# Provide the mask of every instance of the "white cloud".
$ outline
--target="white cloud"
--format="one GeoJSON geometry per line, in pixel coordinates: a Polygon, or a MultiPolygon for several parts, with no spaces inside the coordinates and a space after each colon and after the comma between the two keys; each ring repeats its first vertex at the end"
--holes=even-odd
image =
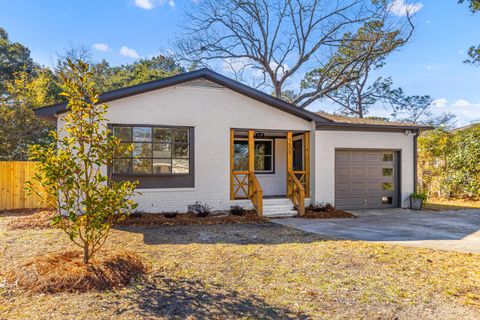
{"type": "Polygon", "coordinates": [[[122,46],[120,50],[120,54],[127,57],[137,59],[140,57],[137,52],[133,49],[129,48],[125,46],[122,46]]]}
{"type": "Polygon", "coordinates": [[[391,13],[397,16],[403,16],[412,15],[422,9],[423,5],[421,2],[409,3],[408,3],[404,0],[394,0],[391,4],[389,10],[391,13]]]}
{"type": "Polygon", "coordinates": [[[448,102],[447,99],[443,98],[437,98],[439,99],[435,99],[432,103],[433,106],[435,107],[439,107],[441,108],[446,107],[448,102]]]}
{"type": "Polygon", "coordinates": [[[98,51],[105,52],[110,51],[110,49],[108,45],[103,43],[96,43],[92,45],[93,49],[97,50],[98,51]]]}
{"type": "Polygon", "coordinates": [[[153,9],[154,5],[152,0],[135,0],[135,5],[140,8],[147,10],[149,10],[153,9]]]}
{"type": "Polygon", "coordinates": [[[458,100],[452,104],[452,107],[466,108],[467,107],[476,107],[480,106],[480,103],[472,103],[467,100],[461,99],[458,100]]]}
{"type": "Polygon", "coordinates": [[[135,6],[136,6],[142,9],[149,10],[150,10],[157,6],[161,6],[167,3],[170,8],[174,8],[175,6],[175,0],[135,0],[135,6]]]}

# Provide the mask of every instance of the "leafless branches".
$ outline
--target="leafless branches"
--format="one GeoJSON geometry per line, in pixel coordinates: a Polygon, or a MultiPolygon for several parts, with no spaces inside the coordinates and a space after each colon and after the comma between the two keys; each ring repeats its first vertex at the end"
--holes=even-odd
{"type": "Polygon", "coordinates": [[[398,17],[390,13],[389,1],[347,0],[202,0],[188,16],[187,32],[177,43],[177,49],[183,59],[197,65],[210,66],[214,65],[229,69],[241,80],[246,71],[257,80],[258,86],[271,87],[276,97],[282,97],[288,86],[296,84],[289,94],[293,102],[303,108],[349,82],[359,78],[369,62],[389,53],[405,43],[409,39],[414,28],[410,15],[398,17]]]}

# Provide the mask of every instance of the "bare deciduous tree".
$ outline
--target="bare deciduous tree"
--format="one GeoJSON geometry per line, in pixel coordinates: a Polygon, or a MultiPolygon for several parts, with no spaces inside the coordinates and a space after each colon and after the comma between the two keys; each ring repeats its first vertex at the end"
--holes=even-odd
{"type": "Polygon", "coordinates": [[[285,96],[284,91],[289,91],[287,95],[292,102],[303,108],[349,82],[360,77],[367,62],[386,55],[405,43],[410,37],[414,28],[410,14],[396,15],[391,12],[391,1],[387,0],[233,0],[229,1],[215,0],[203,0],[197,4],[195,10],[188,14],[187,32],[177,43],[178,52],[184,60],[197,65],[211,66],[219,63],[235,71],[240,81],[246,69],[256,76],[257,86],[271,87],[275,96],[281,98],[285,96]],[[297,83],[302,79],[300,87],[287,88],[291,79],[297,83]]]}

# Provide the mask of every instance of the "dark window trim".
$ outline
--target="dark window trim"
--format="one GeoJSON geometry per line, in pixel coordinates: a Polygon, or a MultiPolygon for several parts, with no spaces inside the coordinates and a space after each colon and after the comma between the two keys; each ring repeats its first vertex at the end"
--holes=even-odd
{"type": "MultiPolygon", "coordinates": [[[[272,145],[272,170],[268,171],[263,171],[255,170],[254,174],[263,175],[274,175],[276,170],[275,162],[276,158],[275,153],[275,138],[271,138],[264,137],[260,138],[255,138],[254,141],[270,141],[272,145]]],[[[235,141],[248,141],[248,138],[240,137],[234,137],[234,143],[235,145],[235,141]]]]}
{"type": "Polygon", "coordinates": [[[119,181],[123,180],[134,181],[139,181],[138,189],[187,188],[195,188],[195,127],[191,126],[161,125],[163,124],[146,124],[124,123],[109,123],[108,128],[113,135],[113,126],[135,127],[168,128],[188,129],[189,137],[188,146],[189,144],[189,173],[138,173],[113,173],[110,165],[107,169],[109,176],[111,176],[112,181],[119,181]]]}

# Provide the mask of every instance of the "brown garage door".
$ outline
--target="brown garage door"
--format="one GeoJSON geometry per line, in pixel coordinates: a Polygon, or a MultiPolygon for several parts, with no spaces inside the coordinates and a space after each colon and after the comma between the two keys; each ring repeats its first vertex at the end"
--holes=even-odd
{"type": "Polygon", "coordinates": [[[336,159],[335,172],[335,204],[337,208],[352,209],[397,207],[397,200],[398,181],[397,177],[398,171],[397,166],[398,160],[397,152],[380,150],[337,150],[335,155],[336,159]]]}

